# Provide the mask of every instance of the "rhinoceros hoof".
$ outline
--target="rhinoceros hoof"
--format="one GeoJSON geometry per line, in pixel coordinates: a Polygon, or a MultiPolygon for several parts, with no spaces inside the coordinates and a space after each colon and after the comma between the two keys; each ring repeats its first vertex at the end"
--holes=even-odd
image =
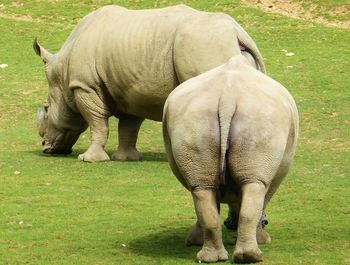
{"type": "Polygon", "coordinates": [[[117,150],[112,154],[111,159],[115,161],[141,161],[142,159],[142,155],[136,150],[127,151],[123,151],[117,150]]]}
{"type": "Polygon", "coordinates": [[[248,248],[241,248],[236,246],[236,248],[233,255],[233,261],[236,263],[252,263],[259,262],[263,260],[263,256],[262,253],[258,247],[248,248]]]}
{"type": "Polygon", "coordinates": [[[110,160],[110,159],[106,152],[102,151],[96,152],[90,152],[88,151],[84,153],[79,155],[78,158],[80,160],[86,162],[92,162],[105,161],[110,160]]]}
{"type": "Polygon", "coordinates": [[[271,243],[271,238],[269,234],[264,229],[260,227],[258,227],[257,230],[257,234],[256,236],[258,245],[259,244],[266,244],[271,243]]]}
{"type": "Polygon", "coordinates": [[[197,260],[200,262],[204,262],[208,263],[211,262],[224,261],[228,259],[228,254],[225,248],[223,247],[219,249],[211,248],[207,247],[203,247],[197,254],[197,260]]]}

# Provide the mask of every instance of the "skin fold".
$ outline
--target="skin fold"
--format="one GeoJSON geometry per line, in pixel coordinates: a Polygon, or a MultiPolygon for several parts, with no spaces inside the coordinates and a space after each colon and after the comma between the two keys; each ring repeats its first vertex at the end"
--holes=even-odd
{"type": "Polygon", "coordinates": [[[191,192],[197,216],[197,223],[187,239],[187,243],[203,243],[203,247],[197,254],[197,261],[212,262],[229,259],[222,242],[218,204],[223,202],[228,204],[238,217],[237,240],[233,254],[233,260],[238,263],[258,262],[262,260],[262,253],[258,246],[259,239],[264,232],[260,225],[263,211],[285,176],[292,162],[296,147],[299,121],[297,108],[291,95],[282,85],[250,66],[244,56],[234,56],[227,63],[189,80],[177,87],[169,96],[164,106],[163,127],[163,135],[168,158],[172,171],[179,181],[191,192]]]}
{"type": "Polygon", "coordinates": [[[230,16],[220,13],[203,12],[181,5],[159,9],[141,10],[131,10],[111,4],[89,14],[79,22],[58,53],[52,55],[35,40],[34,49],[44,62],[49,88],[44,110],[38,112],[38,130],[43,139],[43,151],[48,154],[69,154],[80,134],[89,127],[91,132],[91,144],[85,152],[78,156],[81,161],[92,162],[110,160],[141,160],[141,155],[135,147],[139,130],[144,119],[161,121],[163,112],[164,102],[172,90],[181,83],[226,62],[234,55],[243,54],[256,69],[266,72],[262,57],[255,43],[239,24],[230,16]],[[110,157],[104,150],[108,137],[108,120],[111,115],[119,119],[118,130],[119,145],[110,157]]]}

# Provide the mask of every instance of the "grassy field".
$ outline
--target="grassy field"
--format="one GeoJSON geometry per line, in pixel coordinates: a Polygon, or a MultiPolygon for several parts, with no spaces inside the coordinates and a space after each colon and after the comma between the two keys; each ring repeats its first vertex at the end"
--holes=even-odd
{"type": "MultiPolygon", "coordinates": [[[[73,153],[66,157],[46,157],[41,152],[41,140],[37,133],[35,119],[37,108],[43,106],[47,93],[47,85],[41,61],[32,50],[33,39],[37,36],[43,46],[53,52],[57,52],[75,24],[83,15],[111,1],[12,1],[0,0],[0,66],[0,115],[0,264],[193,264],[198,247],[185,247],[184,240],[195,219],[191,196],[172,175],[164,153],[160,123],[146,121],[141,129],[138,146],[144,157],[144,162],[109,162],[90,164],[79,162],[76,157],[89,146],[89,132],[84,133],[75,146],[73,153]]],[[[131,8],[149,8],[169,5],[182,2],[203,10],[222,11],[234,16],[246,29],[256,41],[264,56],[269,74],[287,87],[296,99],[301,118],[301,131],[297,154],[292,170],[267,209],[270,224],[266,227],[272,238],[272,243],[261,247],[264,253],[264,264],[350,264],[350,95],[350,29],[331,27],[305,20],[292,19],[285,16],[265,12],[253,7],[241,5],[239,0],[231,1],[150,1],[112,1],[131,8]],[[286,57],[286,51],[295,53],[290,57],[286,57]]],[[[319,1],[314,1],[318,6],[319,13],[326,12],[333,20],[338,17],[329,13],[333,10],[330,3],[343,1],[319,1]]],[[[110,154],[117,143],[116,121],[111,119],[111,132],[107,149],[110,154]]],[[[223,229],[224,243],[228,251],[232,252],[235,234],[223,229]]],[[[222,220],[228,212],[224,206],[222,220]]]]}

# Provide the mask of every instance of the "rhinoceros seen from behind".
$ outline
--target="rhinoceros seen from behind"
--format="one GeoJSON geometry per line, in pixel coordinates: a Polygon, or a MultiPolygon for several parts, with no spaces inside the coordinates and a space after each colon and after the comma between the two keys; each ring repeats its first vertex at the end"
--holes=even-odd
{"type": "Polygon", "coordinates": [[[43,152],[49,154],[68,154],[83,131],[90,127],[91,133],[91,144],[87,151],[79,155],[80,160],[89,162],[110,160],[104,149],[108,136],[108,120],[111,115],[119,119],[118,131],[119,145],[111,157],[114,160],[138,160],[142,157],[135,147],[139,128],[145,118],[161,122],[164,102],[171,91],[182,82],[226,62],[232,56],[243,53],[255,67],[265,73],[265,67],[260,52],[252,39],[232,17],[221,13],[213,13],[198,11],[185,5],[149,10],[131,10],[113,5],[100,8],[89,14],[79,22],[58,53],[51,54],[34,40],[34,50],[42,59],[45,64],[45,71],[49,86],[48,95],[44,110],[38,111],[38,125],[39,133],[43,139],[43,152]]]}
{"type": "Polygon", "coordinates": [[[262,261],[262,254],[258,246],[260,236],[270,237],[262,229],[260,221],[266,206],[287,174],[295,153],[299,128],[298,112],[294,99],[282,85],[246,64],[244,56],[234,56],[229,62],[191,79],[178,86],[169,96],[164,107],[163,134],[169,162],[174,175],[192,194],[198,222],[186,240],[195,243],[201,241],[203,247],[197,254],[197,260],[207,262],[214,262],[228,259],[228,254],[223,245],[218,203],[228,203],[238,224],[237,237],[233,258],[236,263],[249,263],[262,261]]]}

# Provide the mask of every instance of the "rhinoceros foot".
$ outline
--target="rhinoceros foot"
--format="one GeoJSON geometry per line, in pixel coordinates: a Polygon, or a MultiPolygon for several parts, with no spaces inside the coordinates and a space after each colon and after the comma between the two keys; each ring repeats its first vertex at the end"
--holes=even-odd
{"type": "Polygon", "coordinates": [[[109,156],[108,155],[104,150],[102,146],[92,144],[89,148],[85,153],[79,155],[78,158],[80,160],[86,162],[92,162],[105,161],[110,160],[109,156]]]}
{"type": "Polygon", "coordinates": [[[142,160],[142,156],[140,152],[139,153],[135,147],[135,149],[127,150],[118,149],[112,154],[111,159],[117,161],[140,161],[142,160]]]}
{"type": "Polygon", "coordinates": [[[203,247],[197,254],[197,260],[201,262],[205,262],[207,263],[211,262],[224,261],[228,259],[228,253],[224,247],[223,246],[219,249],[218,249],[211,247],[203,247]]]}
{"type": "Polygon", "coordinates": [[[264,229],[260,227],[257,228],[257,233],[256,235],[257,239],[257,243],[260,244],[266,244],[271,243],[271,238],[269,234],[264,229]]]}
{"type": "Polygon", "coordinates": [[[259,262],[263,260],[263,256],[261,251],[260,250],[257,246],[250,246],[247,244],[242,245],[237,245],[233,254],[233,261],[236,263],[252,263],[259,262]]]}

